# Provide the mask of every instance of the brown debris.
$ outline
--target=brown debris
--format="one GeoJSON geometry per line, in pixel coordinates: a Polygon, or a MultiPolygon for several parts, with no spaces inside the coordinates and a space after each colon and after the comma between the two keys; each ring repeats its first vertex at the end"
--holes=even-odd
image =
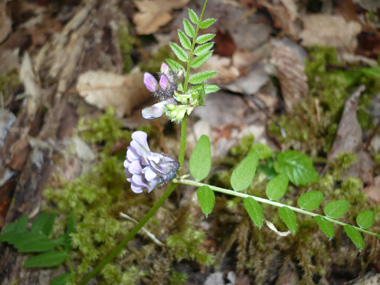
{"type": "Polygon", "coordinates": [[[282,94],[284,98],[287,111],[292,111],[293,107],[299,100],[301,98],[307,95],[308,91],[307,78],[304,69],[304,64],[299,59],[294,51],[290,48],[286,46],[275,46],[272,50],[272,57],[271,62],[276,66],[280,83],[282,94]]]}

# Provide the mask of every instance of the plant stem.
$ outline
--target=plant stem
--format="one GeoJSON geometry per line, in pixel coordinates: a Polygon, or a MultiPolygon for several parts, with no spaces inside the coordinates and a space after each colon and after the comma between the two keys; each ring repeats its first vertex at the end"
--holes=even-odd
{"type": "MultiPolygon", "coordinates": [[[[72,274],[73,272],[74,274],[74,269],[70,259],[68,255],[67,254],[65,261],[66,259],[66,262],[72,274]]],[[[61,246],[57,244],[56,246],[59,251],[64,252],[66,251],[61,247],[61,246]]]]}
{"type": "MultiPolygon", "coordinates": [[[[292,210],[303,214],[308,215],[313,217],[320,216],[336,224],[344,226],[348,224],[334,219],[311,212],[302,209],[266,199],[242,193],[227,189],[206,184],[190,180],[184,179],[174,179],[173,182],[175,183],[189,185],[197,187],[206,186],[214,191],[238,197],[245,198],[250,197],[254,199],[258,202],[271,205],[277,207],[287,207],[292,210]]],[[[355,226],[349,225],[357,230],[380,238],[380,235],[364,229],[355,226]]]]}
{"type": "Polygon", "coordinates": [[[139,222],[126,237],[122,240],[120,244],[116,246],[112,252],[90,273],[83,278],[79,284],[86,284],[90,279],[94,277],[110,262],[121,252],[128,243],[147,222],[156,212],[163,204],[173,191],[174,191],[178,184],[172,183],[160,198],[148,212],[139,222]]]}
{"type": "Polygon", "coordinates": [[[185,155],[186,140],[187,128],[187,115],[185,115],[181,123],[181,134],[180,145],[179,158],[178,160],[180,164],[180,174],[184,173],[183,172],[183,167],[185,155]]]}
{"type": "Polygon", "coordinates": [[[196,30],[193,37],[192,41],[192,45],[190,50],[189,59],[187,63],[187,68],[185,80],[184,85],[184,92],[182,93],[186,93],[187,91],[188,83],[190,74],[190,70],[193,53],[195,46],[200,24],[202,20],[203,15],[207,4],[208,0],[205,0],[203,8],[197,24],[196,30]]]}

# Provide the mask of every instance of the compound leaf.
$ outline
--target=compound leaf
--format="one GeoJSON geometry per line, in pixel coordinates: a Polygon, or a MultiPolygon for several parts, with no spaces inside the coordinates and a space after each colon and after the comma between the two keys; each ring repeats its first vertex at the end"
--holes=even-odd
{"type": "Polygon", "coordinates": [[[208,18],[210,19],[207,19],[201,22],[200,26],[198,26],[202,29],[206,29],[207,28],[216,22],[216,19],[212,18],[208,18]]]}
{"type": "Polygon", "coordinates": [[[191,48],[191,42],[189,38],[180,30],[178,30],[178,36],[180,40],[181,44],[185,49],[190,50],[191,48]]]}
{"type": "Polygon", "coordinates": [[[253,222],[260,228],[263,226],[263,212],[262,208],[258,202],[253,198],[252,197],[248,197],[244,199],[243,203],[246,210],[253,222]]]}
{"type": "Polygon", "coordinates": [[[215,34],[203,34],[205,35],[201,35],[197,37],[196,42],[198,44],[202,44],[207,42],[215,37],[215,34]]]}
{"type": "Polygon", "coordinates": [[[205,72],[201,72],[191,75],[189,81],[191,84],[200,84],[205,81],[209,79],[218,73],[215,71],[203,71],[205,72]]]}
{"type": "Polygon", "coordinates": [[[185,69],[180,63],[179,63],[171,59],[166,59],[166,61],[170,68],[175,72],[179,70],[180,69],[186,70],[185,69]]]}
{"type": "Polygon", "coordinates": [[[208,62],[207,61],[211,56],[213,51],[210,51],[198,56],[191,61],[191,67],[195,69],[201,67],[204,63],[208,62]]]}
{"type": "Polygon", "coordinates": [[[207,177],[211,169],[211,148],[209,139],[206,135],[202,135],[199,139],[191,155],[189,162],[189,167],[191,175],[198,181],[200,181],[207,177]]]}
{"type": "Polygon", "coordinates": [[[185,33],[191,38],[193,38],[195,33],[195,30],[191,23],[186,19],[184,19],[183,22],[185,33]]]}
{"type": "Polygon", "coordinates": [[[173,51],[179,60],[186,62],[188,60],[188,56],[185,50],[181,48],[178,44],[171,42],[170,41],[170,46],[173,51]]]}
{"type": "Polygon", "coordinates": [[[197,55],[201,55],[205,53],[211,49],[213,47],[214,43],[215,42],[211,42],[209,43],[205,43],[207,44],[199,45],[196,49],[195,47],[194,54],[197,55]]]}
{"type": "Polygon", "coordinates": [[[207,186],[203,186],[199,188],[198,187],[197,194],[198,200],[202,211],[206,216],[206,217],[211,213],[214,206],[215,200],[215,196],[214,191],[213,191],[207,186]]]}
{"type": "Polygon", "coordinates": [[[188,9],[188,11],[189,17],[192,23],[196,25],[197,25],[199,20],[197,15],[194,10],[190,9],[188,9]]]}

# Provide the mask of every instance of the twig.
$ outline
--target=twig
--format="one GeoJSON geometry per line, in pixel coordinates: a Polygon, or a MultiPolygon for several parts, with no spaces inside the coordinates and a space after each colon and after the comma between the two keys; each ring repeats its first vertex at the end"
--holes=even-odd
{"type": "MultiPolygon", "coordinates": [[[[155,237],[155,235],[150,232],[144,227],[142,227],[142,230],[146,233],[149,238],[151,238],[154,243],[160,246],[164,246],[164,244],[155,237]]],[[[121,212],[120,211],[119,215],[124,218],[130,221],[131,221],[136,224],[139,222],[137,221],[131,217],[121,212]]]]}

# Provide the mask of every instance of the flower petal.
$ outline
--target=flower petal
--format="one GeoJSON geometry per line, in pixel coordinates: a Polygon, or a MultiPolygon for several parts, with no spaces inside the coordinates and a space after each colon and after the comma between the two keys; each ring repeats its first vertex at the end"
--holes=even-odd
{"type": "Polygon", "coordinates": [[[141,175],[142,169],[142,168],[139,161],[134,161],[129,165],[128,170],[131,174],[134,174],[141,175]]]}
{"type": "Polygon", "coordinates": [[[169,81],[168,82],[168,77],[166,75],[162,75],[160,79],[159,84],[162,90],[163,88],[163,90],[167,89],[169,81]]]}
{"type": "Polygon", "coordinates": [[[132,161],[139,160],[139,157],[135,150],[130,146],[129,148],[128,146],[127,154],[126,156],[129,161],[132,161]]]}
{"type": "Polygon", "coordinates": [[[136,175],[136,174],[132,176],[132,183],[138,186],[144,187],[148,187],[148,185],[142,180],[142,176],[140,175],[136,175]]]}
{"type": "Polygon", "coordinates": [[[145,179],[149,182],[153,180],[157,177],[157,173],[153,171],[154,170],[150,167],[147,167],[143,170],[145,171],[144,175],[145,173],[145,179]]]}
{"type": "Polygon", "coordinates": [[[136,185],[132,183],[131,186],[132,191],[135,193],[139,194],[143,192],[144,187],[141,187],[136,185]]]}
{"type": "Polygon", "coordinates": [[[147,72],[144,75],[144,83],[146,87],[150,92],[154,92],[158,90],[159,88],[157,81],[153,76],[153,75],[147,72]]]}
{"type": "Polygon", "coordinates": [[[164,62],[163,62],[160,68],[161,73],[165,74],[170,71],[170,69],[168,65],[164,62]]]}

